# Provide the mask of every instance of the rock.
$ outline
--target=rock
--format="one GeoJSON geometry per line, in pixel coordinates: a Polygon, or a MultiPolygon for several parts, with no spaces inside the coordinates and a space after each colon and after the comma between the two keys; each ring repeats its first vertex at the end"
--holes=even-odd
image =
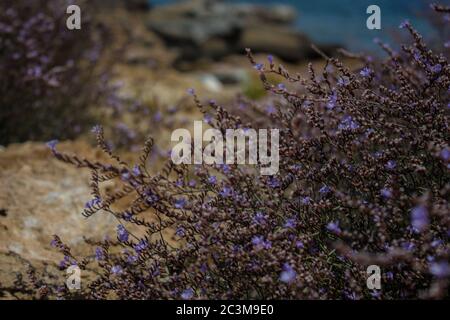
{"type": "Polygon", "coordinates": [[[243,51],[246,48],[251,48],[253,52],[257,53],[259,52],[270,53],[279,57],[284,60],[295,62],[312,56],[313,52],[310,46],[311,42],[306,36],[291,29],[285,27],[261,25],[262,26],[254,26],[246,28],[242,33],[239,43],[239,49],[243,51]]]}
{"type": "MultiPolygon", "coordinates": [[[[107,234],[114,237],[117,223],[114,218],[102,213],[95,215],[88,219],[84,218],[81,214],[84,204],[91,198],[89,184],[89,172],[85,170],[80,170],[55,160],[44,143],[27,143],[19,145],[10,145],[0,156],[0,178],[2,182],[0,186],[0,240],[0,280],[6,283],[4,274],[14,275],[7,262],[9,255],[13,254],[33,263],[44,262],[55,266],[62,258],[61,254],[49,245],[53,234],[58,234],[65,243],[74,246],[74,254],[92,255],[92,249],[84,243],[83,237],[91,237],[98,240],[102,239],[107,234]]],[[[95,158],[95,151],[85,143],[77,143],[64,150],[88,155],[95,158]]],[[[18,263],[14,270],[24,267],[18,263]]],[[[61,144],[59,148],[66,148],[65,144],[61,144]]]]}
{"type": "Polygon", "coordinates": [[[282,5],[263,6],[252,4],[239,4],[216,0],[192,0],[174,4],[155,7],[149,15],[147,27],[163,39],[167,46],[176,48],[179,57],[175,60],[175,67],[182,65],[187,61],[194,61],[204,58],[218,60],[233,54],[242,54],[245,48],[249,47],[255,52],[271,53],[285,60],[295,62],[314,55],[310,47],[310,41],[308,37],[293,28],[293,23],[298,15],[293,7],[282,5]]]}
{"type": "Polygon", "coordinates": [[[130,10],[146,10],[150,9],[150,4],[148,0],[126,0],[122,2],[126,3],[125,4],[125,7],[130,10]]]}

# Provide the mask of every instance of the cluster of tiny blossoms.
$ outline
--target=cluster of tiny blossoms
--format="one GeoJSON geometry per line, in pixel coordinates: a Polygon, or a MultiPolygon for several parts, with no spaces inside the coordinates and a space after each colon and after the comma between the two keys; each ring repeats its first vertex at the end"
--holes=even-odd
{"type": "MultiPolygon", "coordinates": [[[[56,135],[62,138],[68,138],[79,133],[83,126],[87,125],[87,107],[95,101],[99,82],[97,76],[93,71],[102,49],[102,41],[96,38],[97,33],[88,14],[83,14],[83,29],[74,32],[66,28],[66,18],[67,0],[45,0],[23,1],[5,0],[0,2],[0,84],[0,140],[0,144],[5,144],[30,140],[47,140],[56,135]]],[[[84,0],[76,0],[72,3],[81,5],[84,0]]]]}
{"type": "MultiPolygon", "coordinates": [[[[94,128],[100,147],[112,158],[109,163],[94,162],[59,152],[55,141],[48,144],[57,159],[92,171],[92,197],[82,214],[88,217],[102,210],[118,218],[117,240],[108,239],[95,245],[90,256],[81,260],[71,255],[70,251],[57,236],[53,242],[65,256],[61,267],[76,263],[82,270],[93,267],[100,271],[98,278],[82,288],[84,298],[163,299],[396,299],[448,297],[450,217],[450,159],[448,117],[450,110],[450,67],[446,55],[432,52],[409,23],[400,25],[411,34],[413,40],[398,52],[381,43],[387,54],[385,61],[378,63],[364,56],[350,55],[365,65],[356,71],[348,70],[338,59],[325,57],[327,64],[318,74],[310,64],[308,78],[290,74],[269,55],[267,63],[257,63],[248,50],[248,56],[267,90],[274,96],[272,109],[241,99],[236,108],[223,108],[213,101],[203,106],[193,90],[189,91],[211,126],[220,129],[251,127],[278,128],[280,132],[280,170],[276,176],[260,176],[258,166],[219,165],[174,166],[169,160],[160,174],[150,175],[146,164],[154,142],[148,139],[136,164],[127,163],[111,152],[104,142],[103,129],[99,126],[94,128]],[[382,290],[369,290],[366,285],[368,265],[378,265],[381,269],[382,290]],[[101,192],[101,183],[115,180],[121,187],[108,195],[101,192]],[[267,74],[276,74],[285,80],[276,86],[268,80],[267,74]],[[114,204],[125,199],[130,202],[126,210],[117,210],[114,204]]],[[[55,294],[63,298],[71,298],[72,294],[62,286],[55,294]]],[[[440,11],[449,12],[450,8],[436,7],[440,11]]]]}

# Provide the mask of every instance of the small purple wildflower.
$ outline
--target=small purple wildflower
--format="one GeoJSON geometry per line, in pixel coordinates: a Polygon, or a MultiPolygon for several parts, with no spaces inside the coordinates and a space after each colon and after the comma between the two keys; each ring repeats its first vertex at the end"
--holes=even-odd
{"type": "Polygon", "coordinates": [[[331,192],[330,186],[329,188],[327,185],[322,186],[319,190],[319,193],[323,195],[328,194],[330,192],[331,192]]]}
{"type": "Polygon", "coordinates": [[[95,251],[95,259],[98,261],[100,261],[105,259],[104,251],[101,247],[97,247],[95,251]]]}
{"type": "Polygon", "coordinates": [[[177,228],[175,234],[180,237],[184,237],[186,234],[185,229],[181,226],[177,228]]]}
{"type": "Polygon", "coordinates": [[[252,239],[252,243],[255,247],[259,249],[263,248],[266,249],[270,249],[272,246],[271,242],[269,240],[265,240],[263,236],[254,236],[252,239]]]}
{"type": "Polygon", "coordinates": [[[331,97],[330,95],[327,104],[327,109],[331,110],[335,108],[337,101],[337,94],[335,90],[333,90],[332,93],[331,97]]]}
{"type": "Polygon", "coordinates": [[[311,198],[308,196],[303,197],[301,199],[301,203],[304,205],[309,205],[311,202],[311,198]]]}
{"type": "Polygon", "coordinates": [[[132,170],[134,175],[137,176],[141,175],[141,173],[139,165],[135,165],[133,168],[133,170],[132,170]]]}
{"type": "Polygon", "coordinates": [[[343,130],[355,130],[359,128],[359,124],[355,121],[354,121],[352,117],[347,115],[347,116],[344,117],[338,126],[338,129],[343,130]]]}
{"type": "Polygon", "coordinates": [[[118,265],[116,265],[111,268],[111,272],[116,275],[119,274],[121,274],[123,271],[122,267],[118,265]]]}
{"type": "Polygon", "coordinates": [[[254,68],[259,71],[262,71],[264,66],[262,63],[258,63],[254,65],[254,68]]]}
{"type": "Polygon", "coordinates": [[[450,150],[449,148],[445,148],[443,149],[442,149],[440,153],[440,157],[445,161],[449,161],[450,159],[450,150]]]}
{"type": "Polygon", "coordinates": [[[287,219],[284,225],[285,228],[295,228],[295,227],[297,223],[297,222],[295,218],[290,218],[288,219],[287,219]]]}
{"type": "Polygon", "coordinates": [[[117,236],[120,242],[124,242],[128,241],[129,235],[128,231],[127,231],[123,225],[118,225],[117,228],[117,236]]]}
{"type": "Polygon", "coordinates": [[[442,66],[441,64],[438,64],[434,65],[429,67],[431,68],[429,68],[432,73],[437,74],[441,72],[442,70],[442,66]]]}
{"type": "Polygon", "coordinates": [[[231,196],[233,192],[231,191],[233,191],[231,187],[226,186],[225,185],[219,193],[222,197],[227,198],[225,197],[229,197],[231,196]]]}
{"type": "Polygon", "coordinates": [[[270,65],[273,65],[274,61],[274,59],[272,55],[268,55],[267,58],[269,62],[270,65]]]}
{"type": "Polygon", "coordinates": [[[148,242],[145,240],[143,239],[138,242],[138,243],[133,246],[134,250],[139,253],[145,250],[148,246],[148,242]]]}
{"type": "Polygon", "coordinates": [[[99,125],[95,125],[91,130],[92,133],[96,134],[96,135],[101,133],[102,129],[103,128],[99,125]]]}
{"type": "Polygon", "coordinates": [[[181,293],[181,298],[185,300],[189,300],[193,298],[194,294],[194,290],[191,288],[189,288],[185,290],[181,293]]]}
{"type": "Polygon", "coordinates": [[[390,170],[394,170],[395,169],[397,165],[396,161],[392,160],[390,160],[386,163],[385,167],[390,170]]]}
{"type": "Polygon", "coordinates": [[[299,240],[297,241],[296,242],[296,247],[300,249],[303,249],[305,247],[303,242],[299,240]]]}
{"type": "Polygon", "coordinates": [[[329,231],[337,234],[341,232],[340,225],[339,227],[339,222],[337,221],[335,222],[331,222],[327,224],[327,230],[329,231]]]}
{"type": "Polygon", "coordinates": [[[59,142],[59,141],[55,139],[56,140],[52,140],[46,143],[47,147],[48,147],[53,151],[55,151],[56,146],[59,142]]]}
{"type": "Polygon", "coordinates": [[[101,200],[101,199],[97,196],[86,203],[85,206],[86,209],[91,209],[95,207],[93,206],[100,205],[102,201],[101,200]]]}
{"type": "Polygon", "coordinates": [[[381,189],[380,193],[383,198],[387,199],[392,197],[392,190],[387,188],[382,188],[384,189],[381,189]]]}
{"type": "Polygon", "coordinates": [[[280,181],[276,178],[272,176],[268,179],[267,185],[268,183],[268,186],[274,189],[277,188],[279,188],[281,185],[280,181]]]}
{"type": "Polygon", "coordinates": [[[277,86],[279,90],[281,90],[285,91],[286,90],[286,86],[282,83],[279,83],[277,86]]]}
{"type": "Polygon", "coordinates": [[[450,267],[447,261],[441,261],[437,262],[431,263],[429,269],[431,274],[438,278],[444,278],[450,276],[450,267]]]}
{"type": "Polygon", "coordinates": [[[175,200],[174,205],[176,209],[182,209],[186,206],[187,202],[187,200],[183,198],[179,198],[175,200]]]}
{"type": "Polygon", "coordinates": [[[365,78],[370,77],[370,76],[373,72],[373,70],[367,67],[365,67],[360,71],[360,75],[365,78]]]}
{"type": "Polygon", "coordinates": [[[402,29],[406,28],[410,26],[410,22],[407,20],[403,21],[399,26],[400,29],[402,29]]]}
{"type": "Polygon", "coordinates": [[[286,283],[292,283],[295,279],[297,274],[296,273],[292,267],[287,263],[286,262],[283,266],[282,270],[283,270],[280,275],[280,281],[286,283]]]}
{"type": "Polygon", "coordinates": [[[216,176],[211,176],[208,178],[208,182],[211,184],[213,184],[213,185],[217,183],[217,179],[216,176]]]}
{"type": "Polygon", "coordinates": [[[189,88],[188,90],[187,88],[187,93],[192,96],[196,95],[195,94],[195,90],[193,88],[189,88]]]}
{"type": "Polygon", "coordinates": [[[266,221],[266,215],[265,215],[261,212],[257,212],[254,218],[253,217],[253,221],[257,224],[261,224],[260,225],[265,223],[266,221]]]}
{"type": "Polygon", "coordinates": [[[411,214],[411,223],[413,227],[414,228],[418,230],[419,232],[424,230],[428,225],[429,221],[428,214],[428,212],[425,206],[421,205],[418,206],[412,209],[411,214]]]}

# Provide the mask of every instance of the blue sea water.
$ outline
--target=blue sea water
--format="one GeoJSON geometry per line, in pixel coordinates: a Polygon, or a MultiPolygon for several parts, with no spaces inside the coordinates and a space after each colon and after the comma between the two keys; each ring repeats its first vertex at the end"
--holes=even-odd
{"type": "MultiPolygon", "coordinates": [[[[299,14],[296,27],[308,35],[317,43],[339,43],[352,50],[361,51],[372,51],[377,47],[373,42],[373,38],[379,38],[387,41],[400,32],[398,27],[402,21],[409,20],[424,36],[432,36],[433,31],[426,20],[424,14],[431,11],[428,4],[434,1],[420,0],[226,0],[230,2],[242,2],[258,4],[287,4],[296,8],[299,14]],[[366,26],[367,17],[366,10],[368,5],[377,4],[381,9],[381,30],[369,30],[366,26]]],[[[155,5],[175,2],[178,0],[150,0],[155,5]]]]}

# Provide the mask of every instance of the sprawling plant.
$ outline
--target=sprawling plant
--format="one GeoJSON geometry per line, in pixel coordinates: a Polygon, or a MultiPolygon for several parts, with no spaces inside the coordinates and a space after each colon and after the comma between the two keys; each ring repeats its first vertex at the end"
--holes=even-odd
{"type": "MultiPolygon", "coordinates": [[[[102,81],[99,80],[96,66],[103,44],[99,35],[99,30],[89,14],[93,10],[83,10],[82,15],[82,30],[69,30],[66,26],[68,2],[63,0],[50,0],[23,1],[3,0],[0,5],[0,144],[30,140],[47,140],[56,135],[65,138],[71,137],[87,125],[88,114],[87,108],[96,102],[102,81]]],[[[82,0],[71,2],[85,8],[87,4],[82,0]]]]}
{"type": "MultiPolygon", "coordinates": [[[[205,106],[191,89],[194,100],[211,126],[220,130],[242,128],[278,128],[280,132],[280,170],[276,176],[260,176],[258,167],[231,165],[175,165],[169,160],[160,174],[151,174],[147,165],[153,142],[148,139],[137,163],[127,163],[112,152],[106,144],[101,126],[94,127],[99,146],[112,158],[109,163],[96,162],[59,152],[55,141],[48,143],[56,159],[92,171],[92,196],[83,213],[87,218],[103,210],[118,219],[117,240],[108,239],[95,245],[92,256],[79,260],[56,235],[53,244],[65,255],[60,268],[75,264],[82,269],[96,268],[101,274],[82,290],[81,296],[86,298],[161,299],[233,299],[250,298],[273,299],[376,299],[448,298],[450,217],[450,151],[449,146],[450,68],[447,55],[429,51],[421,36],[406,22],[400,25],[411,34],[413,41],[398,52],[380,43],[387,53],[386,61],[376,62],[364,56],[351,55],[362,62],[363,67],[352,72],[337,59],[324,56],[327,65],[319,73],[310,65],[308,78],[291,74],[270,56],[265,64],[256,62],[249,50],[247,55],[273,99],[269,108],[241,99],[236,105],[225,108],[212,101],[205,106]],[[382,276],[382,290],[369,290],[366,285],[368,265],[379,265],[382,276]],[[114,180],[118,187],[114,192],[102,192],[101,183],[114,180]],[[267,80],[268,73],[282,76],[284,83],[274,84],[267,80]],[[125,210],[118,210],[117,202],[128,204],[125,210]]],[[[54,291],[54,287],[38,284],[45,295],[71,298],[73,294],[63,286],[54,291]]],[[[434,6],[437,11],[450,12],[450,8],[434,6]]]]}

